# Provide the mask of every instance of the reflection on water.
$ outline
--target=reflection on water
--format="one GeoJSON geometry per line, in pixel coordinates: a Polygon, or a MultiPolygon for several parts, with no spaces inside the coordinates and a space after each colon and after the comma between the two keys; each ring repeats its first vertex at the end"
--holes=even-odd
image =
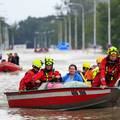
{"type": "Polygon", "coordinates": [[[2,108],[0,111],[0,120],[120,120],[120,108],[118,107],[114,107],[112,108],[90,109],[79,110],[75,111],[61,111],[49,110],[33,109],[16,108],[8,109],[10,108],[2,108]]]}

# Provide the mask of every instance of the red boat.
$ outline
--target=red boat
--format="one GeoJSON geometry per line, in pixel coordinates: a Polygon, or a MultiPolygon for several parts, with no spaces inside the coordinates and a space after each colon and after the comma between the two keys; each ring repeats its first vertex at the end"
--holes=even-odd
{"type": "Polygon", "coordinates": [[[9,106],[13,108],[13,107],[30,108],[51,109],[69,110],[85,108],[92,107],[104,107],[110,105],[110,106],[118,100],[120,96],[120,90],[116,88],[108,88],[104,89],[98,88],[62,88],[58,89],[40,90],[25,92],[20,93],[18,92],[8,92],[4,93],[6,94],[9,106]]]}
{"type": "Polygon", "coordinates": [[[33,51],[39,53],[45,53],[49,52],[49,49],[47,48],[37,48],[33,51]]]}
{"type": "Polygon", "coordinates": [[[21,69],[19,66],[10,62],[1,62],[0,65],[0,72],[14,72],[22,70],[21,69]]]}

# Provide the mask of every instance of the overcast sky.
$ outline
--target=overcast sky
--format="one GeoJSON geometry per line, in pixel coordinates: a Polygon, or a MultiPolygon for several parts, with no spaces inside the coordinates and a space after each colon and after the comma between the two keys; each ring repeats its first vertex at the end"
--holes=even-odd
{"type": "Polygon", "coordinates": [[[7,23],[11,24],[15,22],[19,22],[18,21],[26,19],[28,16],[37,17],[42,17],[53,14],[56,14],[54,7],[57,3],[60,4],[61,2],[61,0],[0,0],[0,16],[2,16],[6,18],[7,23]]]}

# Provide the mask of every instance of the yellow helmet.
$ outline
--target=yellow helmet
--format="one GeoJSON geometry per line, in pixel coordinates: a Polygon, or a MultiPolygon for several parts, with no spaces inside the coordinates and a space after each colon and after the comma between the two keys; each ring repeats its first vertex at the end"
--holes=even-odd
{"type": "Polygon", "coordinates": [[[108,48],[107,53],[107,54],[111,55],[109,54],[119,54],[118,49],[116,47],[112,46],[113,47],[108,48]]]}
{"type": "Polygon", "coordinates": [[[40,59],[35,59],[34,61],[33,59],[32,65],[40,69],[42,67],[43,63],[40,59]]]}
{"type": "Polygon", "coordinates": [[[89,70],[90,66],[90,62],[87,61],[83,63],[83,67],[88,68],[89,70]]]}
{"type": "Polygon", "coordinates": [[[96,63],[101,63],[101,61],[105,58],[103,56],[99,56],[98,58],[97,56],[96,63]]]}
{"type": "Polygon", "coordinates": [[[45,65],[53,65],[54,63],[54,59],[49,57],[46,57],[45,60],[45,65]]]}

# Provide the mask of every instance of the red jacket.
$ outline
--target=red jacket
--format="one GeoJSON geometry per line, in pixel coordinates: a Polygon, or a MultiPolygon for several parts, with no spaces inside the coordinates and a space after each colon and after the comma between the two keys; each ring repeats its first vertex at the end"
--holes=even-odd
{"type": "Polygon", "coordinates": [[[120,58],[118,58],[113,64],[110,60],[109,57],[105,57],[107,58],[104,58],[100,65],[100,73],[101,81],[102,85],[114,86],[115,83],[120,76],[120,58]]]}
{"type": "Polygon", "coordinates": [[[35,83],[32,81],[33,76],[36,74],[32,68],[30,71],[29,69],[28,73],[27,71],[25,75],[21,80],[19,86],[19,90],[32,90],[34,89],[39,85],[35,83]]]}
{"type": "Polygon", "coordinates": [[[51,82],[55,80],[55,76],[61,75],[60,76],[62,75],[57,71],[53,71],[55,70],[48,71],[45,69],[41,69],[33,78],[34,81],[39,80],[43,82],[50,81],[51,81],[51,82]]]}

